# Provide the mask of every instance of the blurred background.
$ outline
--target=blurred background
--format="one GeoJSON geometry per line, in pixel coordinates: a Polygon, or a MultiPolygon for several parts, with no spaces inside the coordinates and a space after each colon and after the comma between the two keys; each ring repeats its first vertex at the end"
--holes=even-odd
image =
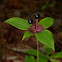
{"type": "MultiPolygon", "coordinates": [[[[55,42],[55,47],[56,51],[55,52],[53,51],[52,50],[50,54],[55,54],[53,53],[62,51],[62,0],[0,0],[0,62],[24,62],[24,59],[26,54],[24,53],[23,52],[28,49],[34,49],[38,48],[35,46],[37,46],[36,44],[36,40],[35,36],[30,37],[26,38],[23,42],[22,39],[23,35],[25,31],[20,30],[4,22],[6,20],[12,17],[20,17],[26,19],[31,19],[31,17],[34,21],[35,24],[35,17],[34,17],[36,13],[39,13],[40,14],[40,18],[39,20],[45,17],[49,17],[47,16],[54,18],[54,24],[49,28],[48,28],[53,34],[55,42]]],[[[43,45],[44,46],[43,44],[39,43],[39,50],[43,53],[45,53],[44,49],[43,45]]],[[[59,60],[62,62],[62,60],[60,59],[56,59],[59,60]]]]}

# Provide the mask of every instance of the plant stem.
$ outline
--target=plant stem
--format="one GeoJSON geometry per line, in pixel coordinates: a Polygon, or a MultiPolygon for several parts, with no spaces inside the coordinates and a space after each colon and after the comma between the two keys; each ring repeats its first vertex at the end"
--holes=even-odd
{"type": "Polygon", "coordinates": [[[37,38],[37,62],[39,62],[39,43],[37,38]]]}
{"type": "MultiPolygon", "coordinates": [[[[37,38],[37,62],[39,62],[39,43],[37,38]]],[[[38,27],[38,19],[36,19],[36,30],[38,27]]]]}

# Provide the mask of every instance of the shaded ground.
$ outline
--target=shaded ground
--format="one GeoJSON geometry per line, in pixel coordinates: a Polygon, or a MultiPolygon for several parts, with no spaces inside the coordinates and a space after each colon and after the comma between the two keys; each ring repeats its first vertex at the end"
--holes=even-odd
{"type": "MultiPolygon", "coordinates": [[[[4,23],[5,20],[11,17],[20,17],[26,19],[30,19],[31,17],[34,21],[35,24],[35,16],[34,18],[35,13],[39,13],[41,17],[40,18],[40,19],[47,16],[50,16],[54,18],[54,25],[48,29],[52,31],[54,36],[55,42],[56,52],[62,51],[62,5],[61,1],[57,0],[50,0],[52,1],[47,0],[30,0],[32,1],[28,0],[1,0],[0,3],[0,48],[1,52],[0,57],[0,62],[6,62],[4,61],[8,62],[9,58],[13,57],[14,58],[15,58],[14,62],[21,61],[19,62],[24,62],[24,59],[26,54],[24,53],[23,52],[28,49],[36,49],[36,40],[35,36],[29,37],[27,38],[23,41],[21,40],[25,31],[22,31],[15,28],[6,23],[4,23]],[[55,4],[55,6],[53,7],[48,7],[44,10],[41,10],[41,7],[48,1],[51,3],[55,4]]],[[[40,42],[39,50],[44,53],[43,43],[42,45],[40,42]]],[[[51,52],[52,55],[54,52],[51,52]]]]}

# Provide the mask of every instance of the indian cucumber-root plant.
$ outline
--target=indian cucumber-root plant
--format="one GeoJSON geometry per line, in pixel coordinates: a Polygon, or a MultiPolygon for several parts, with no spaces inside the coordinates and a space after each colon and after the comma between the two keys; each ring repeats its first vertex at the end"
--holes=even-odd
{"type": "MultiPolygon", "coordinates": [[[[37,51],[35,50],[30,50],[25,52],[29,54],[33,56],[26,56],[25,58],[25,62],[48,62],[49,59],[51,62],[55,62],[56,60],[53,59],[53,57],[57,57],[57,54],[53,55],[54,56],[49,57],[49,54],[52,48],[55,52],[54,43],[54,41],[53,36],[51,32],[52,31],[47,30],[46,28],[50,27],[53,23],[53,21],[54,19],[50,17],[48,17],[41,19],[38,23],[38,18],[41,16],[39,14],[35,14],[36,21],[36,25],[33,24],[33,20],[32,19],[26,20],[18,17],[14,17],[10,18],[9,19],[4,22],[6,22],[10,24],[19,29],[24,30],[26,31],[22,39],[23,40],[27,37],[35,35],[37,39],[37,51]],[[43,54],[39,52],[39,41],[45,45],[45,49],[47,56],[46,56],[43,54]],[[36,61],[35,57],[36,55],[37,59],[36,61]]],[[[62,53],[58,53],[58,54],[62,54],[62,53]]]]}
{"type": "Polygon", "coordinates": [[[48,7],[52,7],[56,6],[52,3],[47,2],[40,8],[43,10],[44,10],[48,7]]]}

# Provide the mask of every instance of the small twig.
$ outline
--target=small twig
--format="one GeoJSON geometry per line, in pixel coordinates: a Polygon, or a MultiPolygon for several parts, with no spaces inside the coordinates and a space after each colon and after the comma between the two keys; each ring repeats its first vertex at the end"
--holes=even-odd
{"type": "Polygon", "coordinates": [[[7,60],[13,60],[17,59],[17,56],[11,56],[7,57],[7,60]]]}

